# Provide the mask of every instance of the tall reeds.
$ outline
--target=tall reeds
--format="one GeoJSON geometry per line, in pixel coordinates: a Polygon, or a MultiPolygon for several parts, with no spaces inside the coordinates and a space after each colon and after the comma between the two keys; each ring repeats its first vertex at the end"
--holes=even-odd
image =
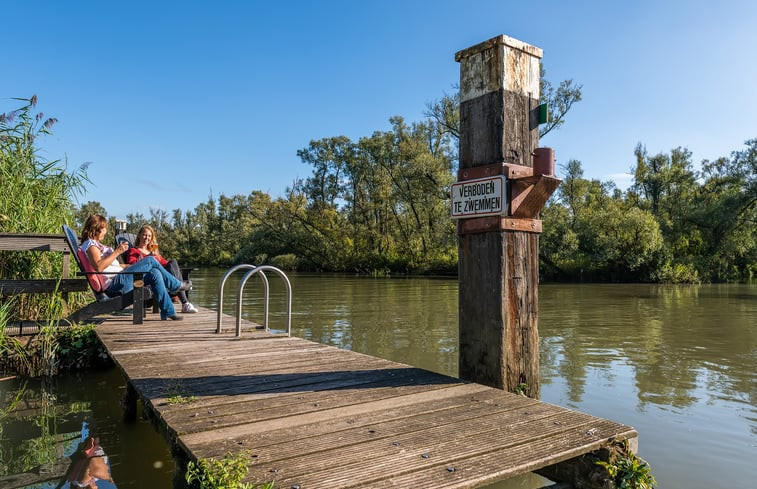
{"type": "MultiPolygon", "coordinates": [[[[83,191],[85,185],[88,181],[85,164],[70,173],[65,160],[48,161],[39,155],[38,144],[41,137],[50,134],[57,120],[35,111],[37,100],[36,95],[28,99],[13,98],[21,106],[7,112],[0,112],[0,180],[2,187],[0,194],[0,233],[61,233],[61,224],[73,222],[76,196],[83,191]]],[[[52,278],[60,277],[63,257],[58,253],[44,253],[5,251],[0,253],[0,278],[17,279],[52,278]]],[[[52,318],[51,301],[40,295],[18,296],[7,313],[10,317],[27,319],[52,318]]]]}

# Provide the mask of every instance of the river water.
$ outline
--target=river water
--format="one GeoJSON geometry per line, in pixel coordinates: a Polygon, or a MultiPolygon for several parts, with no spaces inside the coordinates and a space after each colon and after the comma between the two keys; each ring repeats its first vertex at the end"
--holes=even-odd
{"type": "MultiPolygon", "coordinates": [[[[542,383],[542,400],[630,425],[639,431],[640,456],[649,462],[660,488],[757,488],[757,285],[703,285],[699,286],[544,284],[539,287],[539,322],[542,383]]],[[[374,278],[326,275],[292,274],[292,335],[457,376],[457,280],[445,278],[374,278]]],[[[17,463],[18,456],[44,458],[31,448],[57,439],[57,457],[70,453],[72,443],[82,423],[87,423],[110,457],[111,470],[118,487],[170,487],[173,464],[168,449],[148,422],[142,420],[129,424],[121,423],[118,403],[124,383],[116,369],[62,377],[51,381],[28,381],[22,397],[26,407],[14,412],[7,408],[23,382],[17,378],[0,382],[0,474],[28,471],[30,466],[17,463]]],[[[205,307],[218,308],[217,289],[222,270],[203,269],[193,272],[192,301],[205,307]]],[[[286,327],[286,296],[282,281],[271,275],[269,325],[274,330],[286,327]]],[[[263,289],[260,281],[253,277],[245,288],[243,316],[257,322],[263,322],[263,289]]],[[[238,276],[232,276],[225,288],[224,312],[235,312],[238,276]]],[[[498,489],[539,487],[535,477],[527,477],[494,486],[498,489]]],[[[56,487],[53,483],[21,486],[38,489],[56,487]]]]}

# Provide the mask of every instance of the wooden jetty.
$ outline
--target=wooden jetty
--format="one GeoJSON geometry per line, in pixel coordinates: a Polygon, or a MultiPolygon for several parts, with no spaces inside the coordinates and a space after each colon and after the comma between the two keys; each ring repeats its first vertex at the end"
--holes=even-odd
{"type": "Polygon", "coordinates": [[[199,314],[185,315],[182,322],[161,321],[151,313],[143,325],[133,325],[130,316],[111,317],[98,327],[96,332],[127,379],[130,392],[137,394],[170,441],[190,459],[222,457],[229,452],[249,451],[252,462],[247,480],[256,483],[275,481],[276,488],[464,488],[479,487],[543,468],[599,449],[614,440],[636,440],[637,432],[631,427],[528,398],[402,364],[301,339],[268,333],[248,323],[241,339],[233,336],[233,318],[226,318],[227,333],[215,334],[216,312],[201,307],[199,314]]]}

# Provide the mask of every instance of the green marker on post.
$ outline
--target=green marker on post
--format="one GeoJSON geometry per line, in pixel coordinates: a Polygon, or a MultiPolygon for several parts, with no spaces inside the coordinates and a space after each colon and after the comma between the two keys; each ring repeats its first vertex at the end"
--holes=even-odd
{"type": "Polygon", "coordinates": [[[549,119],[548,107],[547,103],[543,103],[538,106],[538,123],[541,124],[547,123],[549,119]]]}

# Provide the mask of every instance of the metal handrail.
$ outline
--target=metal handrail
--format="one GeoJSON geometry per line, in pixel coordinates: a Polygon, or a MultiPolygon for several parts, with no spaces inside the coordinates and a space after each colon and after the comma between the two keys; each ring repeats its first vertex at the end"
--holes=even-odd
{"type": "MultiPolygon", "coordinates": [[[[218,296],[218,302],[217,325],[216,333],[221,333],[223,302],[223,293],[225,282],[232,273],[240,269],[246,268],[247,269],[255,269],[256,265],[246,264],[242,264],[229,268],[220,281],[218,296]]],[[[267,330],[268,305],[269,301],[269,291],[268,280],[264,273],[260,273],[261,277],[264,283],[265,295],[264,309],[265,321],[265,325],[267,330]]],[[[239,298],[241,306],[241,294],[239,298]]]]}
{"type": "MultiPolygon", "coordinates": [[[[253,275],[259,272],[264,277],[263,271],[269,270],[274,272],[281,276],[285,283],[287,291],[287,336],[291,336],[291,316],[292,294],[290,281],[283,271],[275,267],[268,265],[264,265],[253,268],[244,275],[240,283],[238,291],[238,305],[236,323],[236,336],[241,337],[242,294],[244,287],[248,279],[253,275]]],[[[268,331],[268,280],[264,280],[266,291],[265,318],[265,330],[268,331]]]]}

